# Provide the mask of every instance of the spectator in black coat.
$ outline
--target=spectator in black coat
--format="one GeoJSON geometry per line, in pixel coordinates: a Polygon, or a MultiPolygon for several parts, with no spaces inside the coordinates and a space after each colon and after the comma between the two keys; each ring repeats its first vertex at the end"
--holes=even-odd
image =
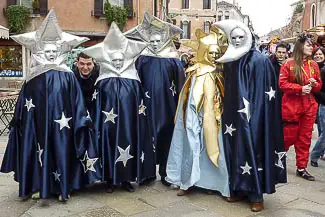
{"type": "Polygon", "coordinates": [[[282,64],[288,57],[288,52],[290,49],[290,45],[284,42],[279,42],[276,47],[276,49],[275,54],[270,56],[270,59],[275,70],[278,79],[280,70],[282,64]]]}
{"type": "Polygon", "coordinates": [[[93,59],[87,55],[81,52],[77,57],[77,61],[73,67],[73,71],[81,87],[83,94],[83,95],[87,109],[89,110],[95,89],[95,83],[99,75],[99,66],[95,63],[93,59]]]}

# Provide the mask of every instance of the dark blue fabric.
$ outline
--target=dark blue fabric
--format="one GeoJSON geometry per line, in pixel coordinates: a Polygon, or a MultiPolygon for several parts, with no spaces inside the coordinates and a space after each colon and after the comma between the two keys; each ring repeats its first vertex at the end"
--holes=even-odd
{"type": "MultiPolygon", "coordinates": [[[[16,105],[13,123],[13,126],[10,131],[9,140],[1,168],[1,172],[7,173],[13,171],[15,172],[15,180],[19,182],[19,196],[24,197],[28,196],[34,192],[40,191],[41,198],[47,198],[54,194],[58,194],[62,195],[63,199],[67,199],[69,193],[73,190],[78,189],[85,185],[100,179],[100,174],[90,171],[85,173],[80,159],[82,159],[87,149],[89,157],[93,158],[97,156],[96,152],[93,148],[92,136],[93,132],[90,127],[92,122],[87,117],[81,90],[75,77],[72,73],[56,71],[52,70],[38,76],[23,85],[16,105]],[[53,121],[61,119],[62,111],[67,118],[73,118],[68,121],[70,129],[65,127],[60,131],[60,124],[53,121]],[[32,99],[34,106],[28,113],[26,105],[26,100],[32,99]],[[38,143],[43,152],[41,156],[42,162],[42,167],[39,161],[38,143]],[[57,171],[60,175],[59,180],[55,180],[54,173],[57,171]]],[[[94,163],[95,167],[98,170],[99,163],[94,163]]]]}
{"type": "Polygon", "coordinates": [[[268,59],[253,48],[250,52],[237,61],[225,64],[224,68],[225,86],[224,108],[223,119],[223,132],[227,131],[225,125],[231,125],[237,130],[233,132],[233,136],[225,135],[224,142],[230,178],[230,188],[232,192],[254,192],[258,194],[275,192],[275,183],[286,183],[286,172],[285,155],[282,159],[281,163],[278,164],[278,155],[274,152],[284,152],[284,148],[282,126],[280,112],[280,103],[277,96],[270,101],[266,92],[270,91],[270,87],[277,91],[277,79],[273,67],[268,59]],[[250,104],[250,108],[251,118],[249,123],[245,114],[237,112],[244,107],[243,96],[250,104]],[[239,166],[244,166],[246,162],[253,168],[250,170],[251,176],[247,173],[243,174],[243,169],[239,166]],[[274,165],[283,163],[283,168],[274,165]]]}
{"type": "Polygon", "coordinates": [[[139,114],[139,106],[144,99],[144,95],[139,81],[125,78],[108,78],[98,82],[96,86],[97,95],[91,111],[96,131],[99,136],[97,145],[101,158],[103,177],[103,181],[112,181],[114,185],[119,184],[124,181],[136,181],[140,182],[146,179],[156,177],[155,156],[152,141],[148,116],[148,107],[145,111],[145,114],[139,114]],[[134,157],[126,161],[126,166],[120,161],[116,162],[120,155],[118,146],[125,151],[129,145],[130,147],[129,153],[134,157]],[[102,111],[110,112],[113,108],[114,114],[118,115],[114,120],[115,124],[111,121],[105,122],[106,116],[102,111]],[[144,153],[144,161],[141,160],[142,152],[144,153]]]}
{"type": "MultiPolygon", "coordinates": [[[[179,95],[185,80],[185,76],[182,64],[177,58],[163,58],[144,56],[140,56],[136,62],[136,67],[138,71],[144,91],[148,93],[150,98],[146,98],[149,110],[150,110],[149,116],[153,131],[153,136],[156,148],[157,164],[161,164],[161,166],[165,167],[167,160],[174,127],[174,119],[177,107],[179,95]],[[173,82],[175,86],[175,90],[174,95],[171,89],[173,82]]],[[[167,176],[164,168],[160,172],[160,176],[167,176]]]]}

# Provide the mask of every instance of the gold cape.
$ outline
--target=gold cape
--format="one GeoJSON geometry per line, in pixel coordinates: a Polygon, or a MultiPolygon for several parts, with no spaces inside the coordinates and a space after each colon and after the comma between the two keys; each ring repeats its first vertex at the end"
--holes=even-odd
{"type": "MultiPolygon", "coordinates": [[[[181,95],[183,99],[183,121],[185,118],[189,95],[193,76],[196,75],[196,80],[193,89],[193,96],[197,114],[203,109],[203,126],[204,138],[208,155],[213,164],[218,167],[219,148],[218,139],[218,134],[221,128],[221,116],[223,112],[223,101],[224,91],[222,69],[222,64],[214,65],[208,57],[210,45],[218,45],[219,50],[226,50],[220,46],[220,42],[224,43],[220,39],[222,36],[216,32],[212,31],[209,35],[204,33],[200,29],[195,33],[198,39],[197,52],[195,59],[197,62],[194,66],[190,67],[186,70],[187,78],[183,87],[181,95]]],[[[186,123],[184,120],[184,128],[186,123]]],[[[192,47],[193,43],[191,43],[192,47]]]]}

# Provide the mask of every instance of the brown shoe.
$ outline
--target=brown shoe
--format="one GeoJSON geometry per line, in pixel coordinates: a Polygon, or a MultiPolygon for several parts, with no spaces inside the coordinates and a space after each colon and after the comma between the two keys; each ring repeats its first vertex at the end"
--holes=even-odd
{"type": "Polygon", "coordinates": [[[251,203],[251,211],[254,212],[259,212],[263,210],[264,208],[264,203],[262,200],[261,202],[255,203],[251,203]]]}
{"type": "Polygon", "coordinates": [[[235,202],[242,201],[244,198],[244,196],[238,196],[234,197],[224,197],[224,199],[228,202],[235,202]]]}
{"type": "Polygon", "coordinates": [[[184,196],[186,193],[186,191],[181,189],[179,189],[177,193],[177,196],[184,196]]]}

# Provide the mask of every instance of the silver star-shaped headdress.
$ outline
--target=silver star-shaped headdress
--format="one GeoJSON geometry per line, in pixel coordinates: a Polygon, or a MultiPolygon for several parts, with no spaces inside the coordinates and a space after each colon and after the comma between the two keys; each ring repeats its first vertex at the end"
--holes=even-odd
{"type": "MultiPolygon", "coordinates": [[[[177,53],[171,38],[183,33],[183,30],[176,26],[170,23],[163,21],[156,17],[151,15],[147,12],[145,12],[143,22],[137,26],[124,33],[127,37],[131,39],[144,41],[150,43],[150,36],[154,34],[159,34],[162,38],[162,44],[163,44],[159,50],[155,55],[168,57],[177,53]]],[[[151,53],[154,54],[154,53],[149,47],[142,54],[147,55],[151,53]]]]}
{"type": "Polygon", "coordinates": [[[39,28],[35,31],[27,33],[11,36],[13,40],[30,50],[32,54],[29,69],[27,72],[26,81],[28,81],[37,76],[51,69],[63,71],[71,71],[64,63],[66,53],[70,51],[75,47],[89,39],[85,37],[79,37],[62,31],[58,24],[58,21],[54,9],[51,9],[39,28]],[[58,55],[57,59],[53,62],[47,61],[44,57],[43,49],[45,44],[54,44],[58,49],[58,55]]]}
{"type": "Polygon", "coordinates": [[[106,36],[103,42],[97,44],[82,51],[88,55],[95,59],[100,65],[100,75],[97,81],[110,77],[121,77],[139,80],[135,67],[134,62],[135,60],[147,46],[147,44],[143,42],[127,39],[123,34],[118,27],[114,21],[110,27],[109,31],[106,36]],[[112,56],[117,53],[121,53],[124,57],[124,61],[123,66],[119,69],[115,68],[112,63],[112,56]]]}

